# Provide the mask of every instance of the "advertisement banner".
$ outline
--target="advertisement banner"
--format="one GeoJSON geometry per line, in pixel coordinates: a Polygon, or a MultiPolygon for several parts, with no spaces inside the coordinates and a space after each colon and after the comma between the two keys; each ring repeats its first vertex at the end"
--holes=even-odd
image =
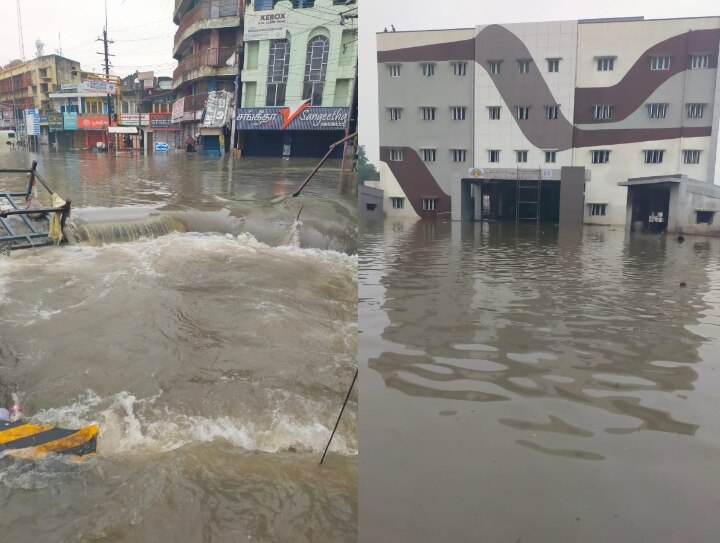
{"type": "Polygon", "coordinates": [[[208,94],[205,110],[205,116],[202,126],[207,128],[216,127],[222,127],[226,122],[230,96],[230,93],[226,91],[213,91],[208,94]]]}
{"type": "Polygon", "coordinates": [[[107,116],[84,115],[82,114],[77,117],[77,128],[87,130],[104,130],[109,125],[107,116]]]}
{"type": "Polygon", "coordinates": [[[112,94],[116,93],[116,84],[111,82],[96,80],[86,80],[77,85],[77,92],[82,93],[112,94]]]}
{"type": "Polygon", "coordinates": [[[59,113],[48,113],[48,119],[49,131],[63,131],[63,114],[59,113]]]}
{"type": "Polygon", "coordinates": [[[63,112],[63,124],[65,130],[78,130],[77,118],[78,120],[78,112],[63,112]]]}
{"type": "Polygon", "coordinates": [[[147,126],[149,122],[149,114],[146,113],[141,115],[137,114],[128,114],[124,113],[120,115],[120,124],[127,126],[147,126]]]}
{"type": "Polygon", "coordinates": [[[286,38],[287,28],[288,25],[286,12],[274,13],[270,12],[265,14],[249,14],[245,15],[244,41],[253,41],[283,39],[286,38]]]}
{"type": "Polygon", "coordinates": [[[40,135],[40,116],[35,108],[25,109],[25,120],[27,131],[27,135],[31,135],[36,136],[40,135]]]}
{"type": "Polygon", "coordinates": [[[241,130],[341,130],[345,128],[349,113],[349,107],[309,107],[309,100],[293,106],[256,108],[242,108],[238,110],[236,127],[241,130]]]}
{"type": "Polygon", "coordinates": [[[149,113],[149,125],[151,129],[158,130],[177,130],[172,125],[171,113],[149,113]]]}
{"type": "Polygon", "coordinates": [[[171,118],[173,122],[177,123],[183,120],[184,116],[184,103],[185,99],[184,97],[175,101],[172,106],[172,111],[171,118]]]}

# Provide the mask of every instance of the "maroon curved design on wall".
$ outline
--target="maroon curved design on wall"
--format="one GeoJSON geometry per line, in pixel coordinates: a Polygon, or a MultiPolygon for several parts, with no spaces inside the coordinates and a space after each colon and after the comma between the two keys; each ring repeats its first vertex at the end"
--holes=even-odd
{"type": "Polygon", "coordinates": [[[711,125],[706,127],[685,127],[663,128],[619,129],[595,130],[582,130],[575,127],[574,144],[575,148],[610,145],[682,138],[701,137],[711,137],[712,129],[711,125]]]}
{"type": "Polygon", "coordinates": [[[717,53],[720,42],[720,28],[692,31],[674,36],[652,46],[639,57],[627,73],[616,85],[609,87],[598,87],[576,88],[575,95],[575,109],[574,120],[575,124],[600,124],[617,122],[626,118],[640,107],[655,90],[671,77],[690,68],[690,54],[710,54],[709,68],[713,69],[717,67],[717,53]],[[592,106],[603,104],[614,105],[613,118],[608,120],[597,120],[593,118],[592,106]],[[671,56],[670,66],[669,70],[650,70],[651,56],[671,56]]]}
{"type": "Polygon", "coordinates": [[[403,161],[390,161],[390,147],[380,146],[380,160],[387,163],[389,167],[416,213],[423,219],[437,219],[439,214],[449,214],[451,210],[450,196],[444,193],[430,171],[414,149],[407,147],[391,147],[395,149],[402,149],[403,155],[403,161]],[[423,211],[422,198],[437,198],[436,211],[423,211]]]}
{"type": "Polygon", "coordinates": [[[474,54],[475,40],[471,38],[467,40],[449,42],[384,51],[378,51],[377,56],[378,62],[408,62],[466,60],[473,60],[474,54]]]}

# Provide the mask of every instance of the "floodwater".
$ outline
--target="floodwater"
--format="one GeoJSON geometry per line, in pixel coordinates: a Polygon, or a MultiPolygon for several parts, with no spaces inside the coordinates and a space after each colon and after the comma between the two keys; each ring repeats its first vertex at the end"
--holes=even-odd
{"type": "Polygon", "coordinates": [[[272,198],[293,192],[315,164],[315,160],[215,159],[183,154],[111,157],[91,153],[27,155],[20,152],[0,155],[0,167],[27,167],[35,157],[40,171],[61,196],[73,201],[72,244],[0,255],[0,389],[21,391],[30,420],[72,428],[94,423],[100,426],[99,453],[80,463],[60,456],[29,464],[4,460],[0,464],[0,530],[3,541],[261,541],[318,542],[355,541],[357,536],[357,396],[354,392],[324,464],[318,464],[357,364],[357,279],[356,196],[338,188],[339,162],[330,163],[298,198],[273,204],[272,198]]]}
{"type": "Polygon", "coordinates": [[[678,542],[720,542],[720,331],[720,239],[687,237],[684,243],[658,236],[627,236],[622,229],[584,227],[583,232],[558,234],[557,227],[492,223],[388,222],[361,231],[359,272],[360,396],[359,541],[535,543],[678,542]]]}

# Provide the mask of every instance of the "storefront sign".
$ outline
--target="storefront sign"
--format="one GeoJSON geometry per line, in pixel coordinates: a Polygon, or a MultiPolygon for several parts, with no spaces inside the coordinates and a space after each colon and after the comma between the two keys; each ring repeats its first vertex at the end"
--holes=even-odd
{"type": "Polygon", "coordinates": [[[63,131],[63,115],[60,113],[49,113],[48,116],[48,121],[49,131],[63,131]]]}
{"type": "Polygon", "coordinates": [[[309,107],[309,100],[293,106],[257,108],[242,108],[238,110],[237,123],[237,128],[241,130],[341,130],[345,128],[350,108],[344,107],[309,107]]]}
{"type": "Polygon", "coordinates": [[[183,120],[184,116],[184,103],[185,99],[184,97],[175,101],[172,106],[172,111],[171,118],[172,122],[177,123],[183,120]]]}
{"type": "Polygon", "coordinates": [[[78,130],[77,118],[78,120],[78,112],[63,112],[63,125],[65,130],[78,130]]]}
{"type": "Polygon", "coordinates": [[[287,28],[287,12],[269,12],[262,14],[251,14],[245,15],[245,20],[244,41],[248,41],[273,40],[286,38],[287,28]]]}
{"type": "Polygon", "coordinates": [[[77,119],[77,128],[85,130],[103,130],[108,127],[109,124],[107,116],[102,116],[86,115],[80,114],[77,119]]]}
{"type": "Polygon", "coordinates": [[[170,113],[149,113],[149,125],[151,129],[158,130],[173,130],[177,129],[172,126],[172,121],[170,113]]]}
{"type": "Polygon", "coordinates": [[[548,169],[533,169],[511,168],[471,168],[469,172],[470,177],[485,179],[510,180],[552,180],[556,178],[554,170],[548,169]]]}
{"type": "Polygon", "coordinates": [[[149,114],[140,114],[142,115],[134,114],[128,114],[124,113],[120,115],[120,124],[128,126],[139,126],[137,125],[147,126],[149,123],[149,114]]]}
{"type": "Polygon", "coordinates": [[[87,80],[77,85],[77,92],[82,93],[112,94],[116,93],[116,84],[111,82],[96,80],[87,80]]]}
{"type": "Polygon", "coordinates": [[[25,109],[25,121],[27,129],[27,135],[33,135],[35,136],[40,135],[40,118],[37,109],[33,108],[28,108],[30,109],[25,109]]]}
{"type": "Polygon", "coordinates": [[[207,128],[214,127],[221,127],[225,124],[228,110],[230,93],[226,91],[213,91],[208,94],[205,111],[205,115],[202,126],[207,128]]]}

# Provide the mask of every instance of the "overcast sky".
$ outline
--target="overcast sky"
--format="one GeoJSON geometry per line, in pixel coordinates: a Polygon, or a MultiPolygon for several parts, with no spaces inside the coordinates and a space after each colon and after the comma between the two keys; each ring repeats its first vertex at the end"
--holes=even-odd
{"type": "MultiPolygon", "coordinates": [[[[107,0],[108,20],[108,37],[115,41],[110,46],[112,68],[110,72],[121,77],[131,74],[138,68],[142,71],[154,70],[156,75],[172,75],[172,71],[177,64],[172,57],[173,37],[177,27],[172,20],[174,0],[107,0]]],[[[20,0],[23,39],[26,59],[35,58],[35,43],[38,38],[45,43],[44,54],[53,54],[62,45],[63,56],[79,61],[83,69],[99,72],[103,69],[103,56],[95,53],[103,50],[103,44],[94,40],[102,36],[102,31],[105,24],[105,0],[20,0]]],[[[14,59],[21,58],[17,11],[17,0],[0,0],[0,20],[2,24],[0,35],[0,65],[4,65],[14,59]]]]}
{"type": "Polygon", "coordinates": [[[370,159],[376,162],[378,158],[377,70],[376,60],[375,33],[394,25],[397,31],[410,30],[456,28],[468,28],[483,24],[569,20],[606,17],[633,16],[643,16],[647,18],[664,18],[720,15],[720,3],[716,0],[605,0],[601,1],[557,0],[513,0],[502,2],[493,2],[474,0],[445,0],[422,2],[415,0],[360,0],[360,137],[370,159]]]}

